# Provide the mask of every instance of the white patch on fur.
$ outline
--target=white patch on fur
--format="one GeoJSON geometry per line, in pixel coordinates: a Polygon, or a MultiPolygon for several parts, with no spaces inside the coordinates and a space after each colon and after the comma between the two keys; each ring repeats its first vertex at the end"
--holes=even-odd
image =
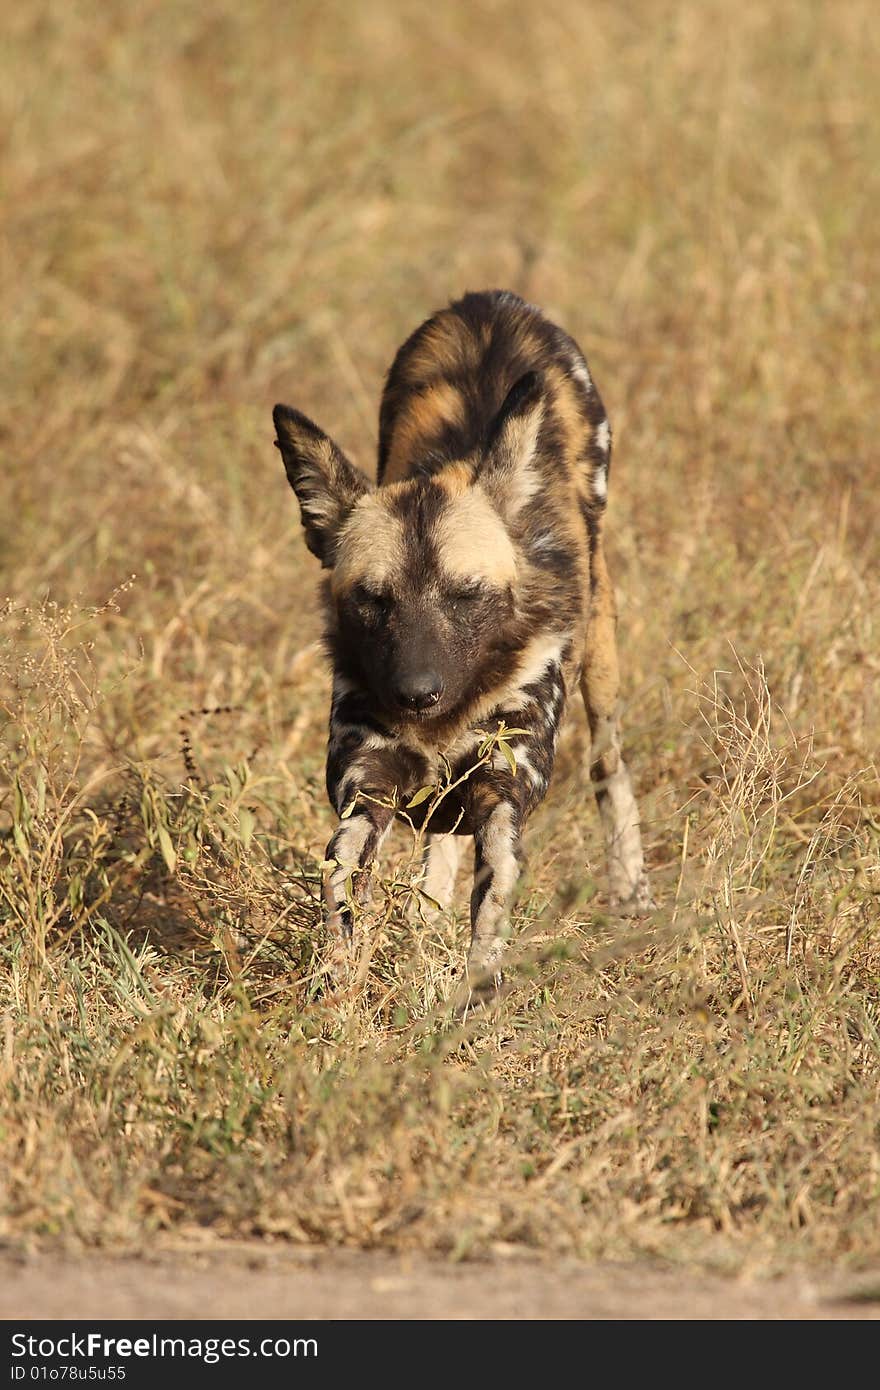
{"type": "Polygon", "coordinates": [[[485,909],[489,908],[493,927],[498,916],[504,909],[517,881],[519,874],[519,866],[514,850],[513,819],[513,809],[508,802],[501,802],[491,813],[483,839],[483,858],[493,875],[490,888],[483,901],[478,918],[478,935],[484,934],[479,929],[485,909]]]}
{"type": "Polygon", "coordinates": [[[536,769],[524,744],[520,742],[512,745],[516,763],[516,776],[525,775],[536,789],[544,785],[544,779],[541,773],[536,769]]]}
{"type": "Polygon", "coordinates": [[[562,700],[562,691],[558,686],[554,686],[551,690],[548,702],[543,708],[544,722],[546,729],[553,732],[554,743],[558,737],[562,700]]]}
{"type": "Polygon", "coordinates": [[[557,634],[537,635],[526,645],[521,656],[519,665],[511,682],[512,690],[519,695],[525,687],[535,684],[542,678],[550,666],[560,665],[563,648],[570,639],[570,633],[557,634]]]}
{"type": "Polygon", "coordinates": [[[331,747],[343,737],[353,733],[358,735],[360,741],[358,747],[353,756],[354,761],[363,753],[389,747],[395,740],[359,724],[340,723],[333,721],[330,727],[330,743],[331,747]]]}
{"type": "Polygon", "coordinates": [[[335,846],[335,855],[339,863],[339,868],[334,871],[334,877],[344,869],[350,870],[358,865],[359,859],[371,831],[372,823],[366,814],[354,814],[347,822],[343,822],[342,832],[335,846]]]}
{"type": "Polygon", "coordinates": [[[608,486],[608,456],[610,445],[610,425],[606,418],[600,422],[594,433],[594,444],[605,456],[605,461],[596,465],[593,471],[592,485],[594,497],[597,501],[604,502],[607,496],[608,486]]]}
{"type": "Polygon", "coordinates": [[[585,362],[581,359],[575,359],[571,366],[571,375],[585,386],[588,391],[593,390],[593,382],[585,362]]]}
{"type": "Polygon", "coordinates": [[[343,824],[344,828],[334,848],[337,866],[330,871],[325,883],[324,898],[334,929],[338,929],[340,924],[337,915],[345,903],[347,882],[352,871],[358,866],[360,857],[373,826],[368,816],[362,814],[353,816],[343,824]]]}
{"type": "MultiPolygon", "coordinates": [[[[361,857],[370,835],[375,827],[370,817],[364,814],[353,814],[348,821],[343,821],[333,850],[338,865],[325,877],[324,898],[332,931],[340,930],[341,922],[340,911],[346,902],[348,880],[353,871],[360,866],[361,857]]],[[[391,821],[379,833],[371,859],[376,855],[390,829],[391,821]]]]}

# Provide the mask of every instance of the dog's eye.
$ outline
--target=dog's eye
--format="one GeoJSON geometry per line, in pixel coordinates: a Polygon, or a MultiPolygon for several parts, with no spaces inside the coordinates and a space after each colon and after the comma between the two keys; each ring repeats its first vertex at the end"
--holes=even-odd
{"type": "Polygon", "coordinates": [[[352,591],[352,597],[357,606],[374,614],[384,613],[390,608],[391,602],[390,596],[370,589],[359,583],[352,591]]]}
{"type": "Polygon", "coordinates": [[[472,605],[478,601],[482,596],[482,591],[477,587],[469,587],[453,592],[450,596],[450,602],[453,608],[464,608],[472,605]]]}

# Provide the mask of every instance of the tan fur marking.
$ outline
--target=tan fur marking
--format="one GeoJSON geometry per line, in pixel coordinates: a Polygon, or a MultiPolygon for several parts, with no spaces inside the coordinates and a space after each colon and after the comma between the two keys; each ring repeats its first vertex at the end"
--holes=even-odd
{"type": "Polygon", "coordinates": [[[472,466],[464,462],[457,462],[446,466],[433,476],[433,483],[452,499],[460,497],[472,486],[474,476],[472,466]]]}
{"type": "Polygon", "coordinates": [[[405,542],[404,526],[400,518],[391,514],[383,503],[382,489],[378,495],[371,494],[360,500],[353,510],[339,537],[336,561],[331,577],[331,586],[335,597],[340,597],[360,582],[380,589],[391,582],[394,576],[402,567],[405,542]]]}
{"type": "Polygon", "coordinates": [[[610,717],[615,713],[619,696],[620,681],[616,641],[616,607],[614,593],[606,565],[601,530],[598,535],[592,559],[591,596],[588,625],[585,661],[581,687],[587,711],[591,721],[610,717]]]}
{"type": "Polygon", "coordinates": [[[501,587],[513,582],[516,576],[516,553],[506,528],[479,485],[475,485],[462,492],[446,509],[437,526],[436,543],[441,565],[449,574],[463,578],[481,578],[501,587]]]}
{"type": "Polygon", "coordinates": [[[476,363],[478,347],[457,315],[447,313],[437,317],[424,334],[421,340],[410,352],[405,365],[405,379],[411,383],[429,380],[451,374],[476,363]]]}
{"type": "Polygon", "coordinates": [[[407,476],[418,454],[430,445],[446,425],[460,423],[463,417],[464,405],[460,391],[449,381],[439,381],[418,394],[410,397],[395,424],[384,477],[385,482],[399,481],[407,476]]]}
{"type": "Polygon", "coordinates": [[[503,337],[514,345],[519,356],[528,361],[539,361],[542,351],[542,339],[533,326],[531,313],[522,318],[519,314],[514,321],[507,320],[504,327],[503,337]]]}
{"type": "Polygon", "coordinates": [[[591,506],[595,503],[595,499],[590,480],[587,474],[581,472],[576,479],[576,488],[578,499],[583,501],[591,506]]]}
{"type": "Polygon", "coordinates": [[[576,461],[580,457],[585,441],[593,436],[575,389],[568,375],[554,365],[546,371],[545,378],[550,391],[554,411],[561,422],[565,449],[570,467],[574,466],[576,461]]]}

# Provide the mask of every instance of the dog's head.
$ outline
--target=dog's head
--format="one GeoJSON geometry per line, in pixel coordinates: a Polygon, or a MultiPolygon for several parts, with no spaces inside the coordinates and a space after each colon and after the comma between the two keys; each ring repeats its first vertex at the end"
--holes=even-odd
{"type": "Polygon", "coordinates": [[[517,517],[540,485],[535,456],[544,408],[541,378],[530,372],[511,389],[479,455],[378,489],[348,460],[332,440],[300,412],[279,404],[273,412],[277,438],[289,480],[298,498],[308,546],[329,572],[335,650],[383,709],[397,721],[429,721],[445,717],[490,689],[500,667],[519,643],[517,517]]]}

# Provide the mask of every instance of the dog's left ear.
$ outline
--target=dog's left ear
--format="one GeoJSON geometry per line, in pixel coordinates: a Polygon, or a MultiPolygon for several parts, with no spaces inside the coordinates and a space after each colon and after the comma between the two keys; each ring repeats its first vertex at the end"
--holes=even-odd
{"type": "Polygon", "coordinates": [[[332,568],[335,561],[336,543],[339,531],[354,506],[372,487],[370,481],[346,457],[333,440],[303,414],[285,405],[276,405],[272,413],[277,435],[276,445],[281,451],[288,479],[298,498],[307,545],[325,568],[332,568]]]}
{"type": "Polygon", "coordinates": [[[498,511],[508,521],[513,520],[538,489],[541,480],[535,464],[538,441],[545,410],[544,381],[538,372],[529,372],[520,378],[509,391],[492,425],[485,455],[477,475],[498,511]]]}

